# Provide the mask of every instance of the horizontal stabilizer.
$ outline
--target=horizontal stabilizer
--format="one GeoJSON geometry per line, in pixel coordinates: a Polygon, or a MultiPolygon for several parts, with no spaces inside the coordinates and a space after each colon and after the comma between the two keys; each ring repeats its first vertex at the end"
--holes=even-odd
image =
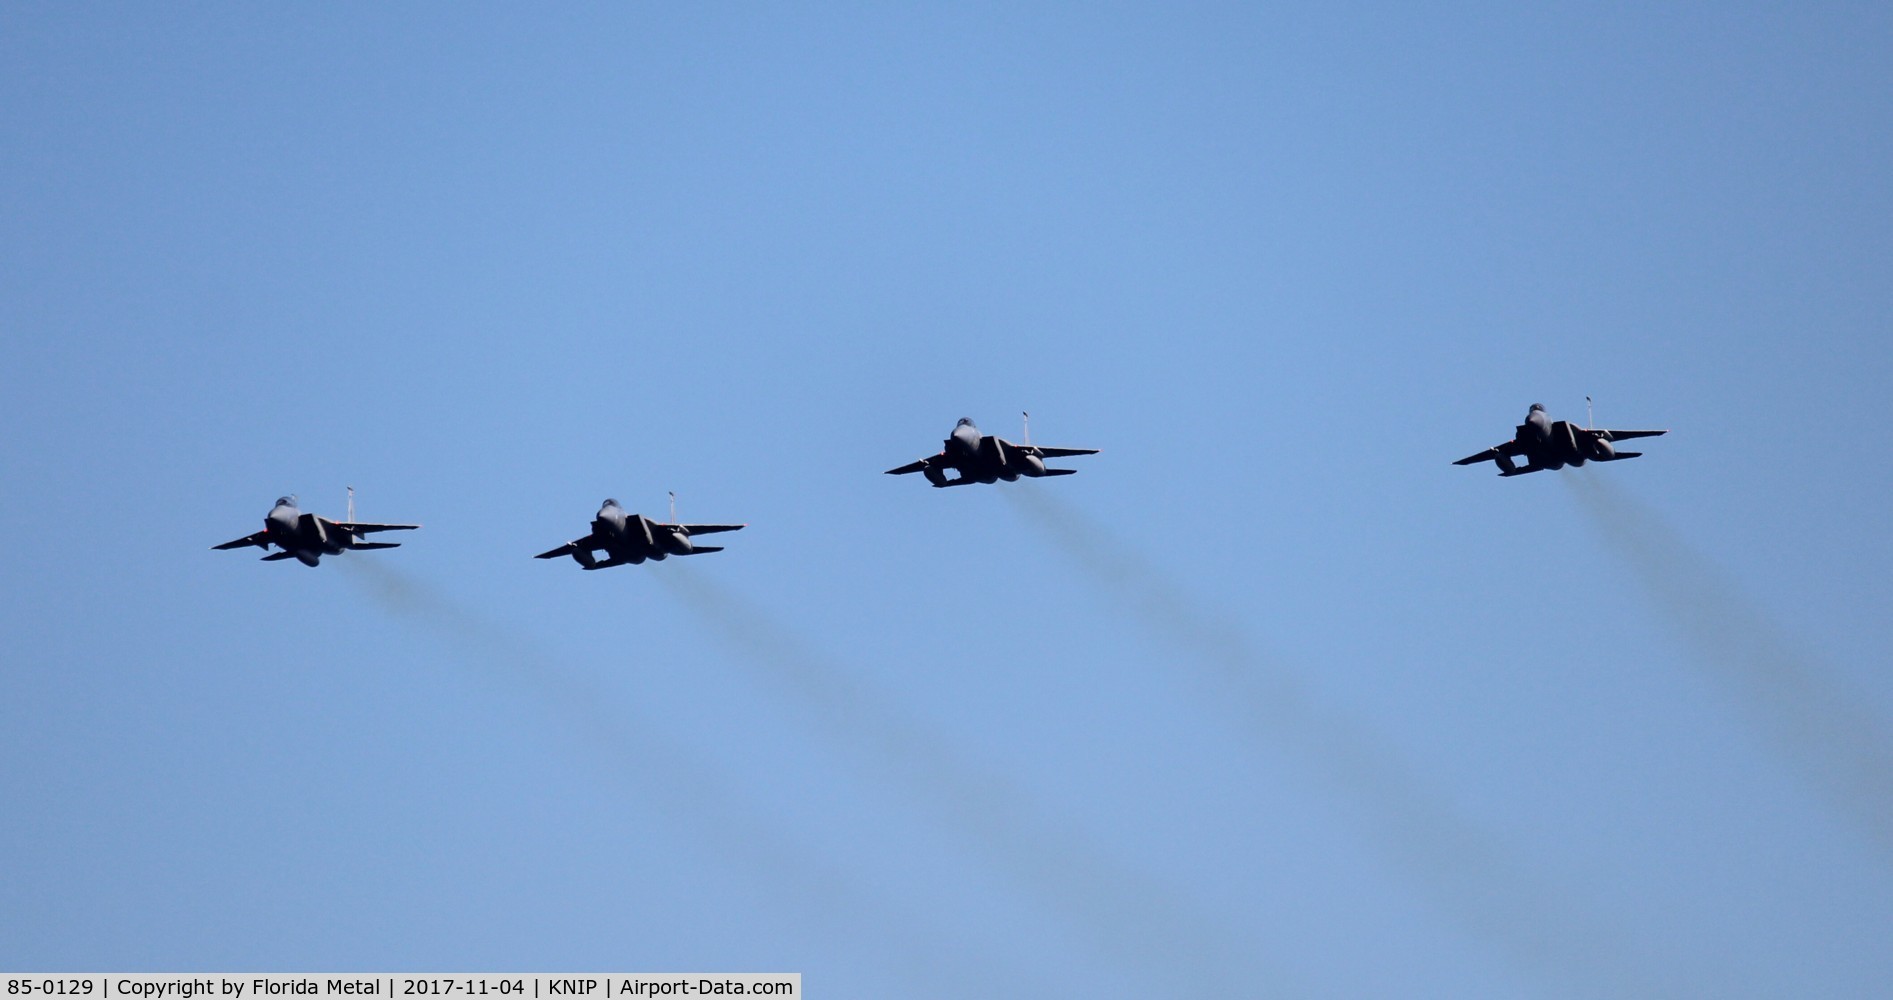
{"type": "Polygon", "coordinates": [[[1079,470],[1069,469],[1054,469],[1048,468],[1043,472],[1041,477],[1061,476],[1074,474],[1079,470]]]}
{"type": "Polygon", "coordinates": [[[674,555],[691,555],[723,551],[725,547],[719,546],[696,546],[690,551],[686,552],[672,553],[674,555]]]}
{"type": "Polygon", "coordinates": [[[358,542],[349,547],[354,550],[362,550],[385,549],[399,547],[401,543],[375,542],[358,542]]]}
{"type": "Polygon", "coordinates": [[[1596,461],[1615,461],[1639,457],[1644,453],[1638,452],[1618,452],[1609,458],[1593,459],[1596,461]]]}
{"type": "Polygon", "coordinates": [[[684,524],[678,526],[691,536],[740,530],[748,525],[745,524],[684,524]]]}
{"type": "Polygon", "coordinates": [[[1072,448],[1060,448],[1036,446],[1027,446],[1030,450],[1036,453],[1041,457],[1052,458],[1098,454],[1100,449],[1072,448]]]}
{"type": "Polygon", "coordinates": [[[276,561],[293,558],[295,554],[289,551],[281,551],[261,557],[261,561],[276,561]]]}
{"type": "Polygon", "coordinates": [[[583,569],[588,571],[602,569],[627,564],[630,560],[614,557],[588,565],[582,565],[583,569]]]}

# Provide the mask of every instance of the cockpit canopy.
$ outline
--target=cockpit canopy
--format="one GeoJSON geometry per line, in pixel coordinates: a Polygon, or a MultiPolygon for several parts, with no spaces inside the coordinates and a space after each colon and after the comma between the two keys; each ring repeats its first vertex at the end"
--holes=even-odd
{"type": "Polygon", "coordinates": [[[607,508],[620,508],[620,502],[613,498],[606,498],[603,502],[602,507],[607,508]]]}
{"type": "Polygon", "coordinates": [[[962,417],[957,422],[956,427],[975,427],[974,421],[970,418],[966,417],[962,417]]]}
{"type": "Polygon", "coordinates": [[[1530,405],[1528,412],[1542,412],[1546,409],[1541,403],[1534,403],[1530,405]]]}
{"type": "Polygon", "coordinates": [[[276,500],[275,505],[278,506],[297,507],[297,497],[293,494],[280,497],[276,500]]]}

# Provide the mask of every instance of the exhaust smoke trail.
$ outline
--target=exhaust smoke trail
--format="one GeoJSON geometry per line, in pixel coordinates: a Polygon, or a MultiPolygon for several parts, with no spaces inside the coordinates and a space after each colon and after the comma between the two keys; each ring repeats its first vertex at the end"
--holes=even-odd
{"type": "MultiPolygon", "coordinates": [[[[348,577],[386,612],[433,635],[490,678],[512,684],[556,713],[564,728],[577,734],[593,764],[635,798],[687,826],[695,842],[757,874],[777,895],[829,925],[857,934],[861,926],[902,928],[909,933],[879,935],[883,952],[899,954],[887,970],[900,983],[967,983],[968,977],[981,971],[966,968],[950,954],[920,951],[913,941],[939,938],[927,920],[861,886],[858,876],[824,862],[814,852],[795,844],[729,798],[736,785],[701,758],[657,738],[602,687],[570,669],[521,635],[449,597],[431,585],[369,559],[342,558],[348,577]]],[[[997,970],[991,982],[1018,984],[1022,977],[1014,970],[997,970]]]]}
{"type": "Polygon", "coordinates": [[[785,688],[801,701],[830,740],[863,766],[877,766],[918,794],[940,823],[985,861],[1083,929],[1112,957],[1131,957],[1155,980],[1189,995],[1255,995],[1262,980],[1251,967],[1256,949],[1234,943],[1217,923],[1196,914],[1158,883],[1112,865],[1071,831],[1057,831],[1000,777],[980,773],[913,717],[902,712],[883,695],[818,655],[793,629],[689,568],[679,565],[657,575],[670,592],[746,656],[765,682],[785,688]]]}
{"type": "Polygon", "coordinates": [[[1598,475],[1567,475],[1561,477],[1613,551],[1620,556],[1693,647],[1699,661],[1741,701],[1743,709],[1792,762],[1842,813],[1858,823],[1886,859],[1893,860],[1893,737],[1845,677],[1794,646],[1761,608],[1743,597],[1727,575],[1683,542],[1680,534],[1656,512],[1598,475]]]}
{"type": "Polygon", "coordinates": [[[1311,700],[1291,670],[1259,652],[1240,628],[1206,610],[1109,530],[1041,489],[1007,489],[1000,491],[1028,523],[1068,557],[1105,593],[1123,605],[1150,633],[1178,648],[1219,703],[1232,708],[1246,738],[1269,751],[1287,750],[1339,792],[1380,847],[1458,924],[1550,980],[1584,992],[1674,995],[1677,991],[1633,943],[1619,938],[1603,920],[1551,904],[1551,893],[1533,883],[1501,848],[1457,812],[1444,796],[1426,786],[1393,750],[1344,713],[1311,700]]]}

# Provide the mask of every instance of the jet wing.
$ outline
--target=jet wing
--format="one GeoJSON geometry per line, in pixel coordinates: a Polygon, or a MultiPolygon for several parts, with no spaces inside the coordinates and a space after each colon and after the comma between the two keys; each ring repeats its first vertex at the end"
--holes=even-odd
{"type": "Polygon", "coordinates": [[[1069,448],[1060,448],[1036,446],[1023,446],[1022,450],[1035,454],[1040,457],[1052,458],[1096,454],[1099,449],[1069,448]]]}
{"type": "Polygon", "coordinates": [[[247,546],[268,547],[267,531],[260,531],[251,535],[221,544],[213,546],[213,550],[227,550],[247,546]]]}
{"type": "Polygon", "coordinates": [[[943,456],[937,454],[893,469],[887,470],[885,474],[894,475],[900,475],[923,471],[932,466],[935,461],[943,456]]]}
{"type": "Polygon", "coordinates": [[[1520,452],[1517,441],[1509,441],[1456,461],[1452,464],[1464,466],[1490,460],[1495,460],[1501,456],[1517,456],[1520,452]]]}
{"type": "Polygon", "coordinates": [[[1647,437],[1659,436],[1667,433],[1667,429],[1661,430],[1603,430],[1599,429],[1592,432],[1603,437],[1604,440],[1611,441],[1624,440],[1647,437]]]}
{"type": "Polygon", "coordinates": [[[395,530],[411,530],[419,528],[419,525],[403,524],[386,524],[355,522],[329,522],[340,528],[358,535],[375,532],[395,530]]]}
{"type": "Polygon", "coordinates": [[[567,556],[579,551],[589,552],[602,547],[595,533],[567,543],[559,547],[537,555],[533,558],[542,559],[549,559],[567,556]]]}
{"type": "Polygon", "coordinates": [[[691,536],[739,530],[746,527],[746,524],[682,524],[675,526],[682,528],[687,534],[691,536]]]}

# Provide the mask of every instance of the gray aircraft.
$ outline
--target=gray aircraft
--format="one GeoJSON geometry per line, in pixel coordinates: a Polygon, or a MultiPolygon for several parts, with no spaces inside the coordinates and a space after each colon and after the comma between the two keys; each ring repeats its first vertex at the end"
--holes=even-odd
{"type": "Polygon", "coordinates": [[[363,541],[363,536],[374,532],[417,529],[420,525],[363,523],[353,521],[352,489],[349,520],[338,522],[298,510],[296,497],[292,495],[279,498],[264,520],[265,528],[257,533],[212,547],[221,550],[252,546],[267,549],[274,545],[282,550],[262,557],[263,562],[294,558],[311,567],[316,566],[323,554],[335,555],[347,550],[368,550],[398,547],[399,543],[363,541]]]}
{"type": "Polygon", "coordinates": [[[746,524],[676,524],[673,494],[672,523],[654,522],[640,514],[627,514],[616,499],[606,499],[592,522],[592,533],[534,557],[541,560],[569,555],[587,571],[627,564],[640,564],[648,559],[660,561],[671,555],[683,556],[720,551],[722,546],[695,545],[691,536],[739,530],[746,524]],[[602,550],[607,555],[603,561],[597,559],[593,552],[602,550]]]}
{"type": "Polygon", "coordinates": [[[982,435],[970,418],[961,418],[939,454],[886,471],[890,476],[921,472],[935,488],[980,483],[991,484],[1001,480],[1010,482],[1022,477],[1032,478],[1069,475],[1078,470],[1046,468],[1043,459],[1094,454],[1099,449],[1051,448],[1029,444],[1029,421],[1024,444],[1016,444],[994,436],[982,435]],[[948,469],[957,472],[956,478],[946,478],[948,469]]]}
{"type": "Polygon", "coordinates": [[[1552,421],[1541,404],[1533,403],[1524,422],[1517,426],[1513,439],[1452,463],[1461,466],[1491,460],[1498,466],[1500,475],[1506,477],[1549,469],[1558,470],[1567,465],[1582,466],[1588,461],[1606,462],[1640,457],[1642,452],[1616,451],[1613,442],[1665,434],[1668,430],[1612,430],[1577,426],[1567,421],[1552,421]],[[1512,459],[1523,455],[1527,464],[1519,467],[1512,459]]]}

